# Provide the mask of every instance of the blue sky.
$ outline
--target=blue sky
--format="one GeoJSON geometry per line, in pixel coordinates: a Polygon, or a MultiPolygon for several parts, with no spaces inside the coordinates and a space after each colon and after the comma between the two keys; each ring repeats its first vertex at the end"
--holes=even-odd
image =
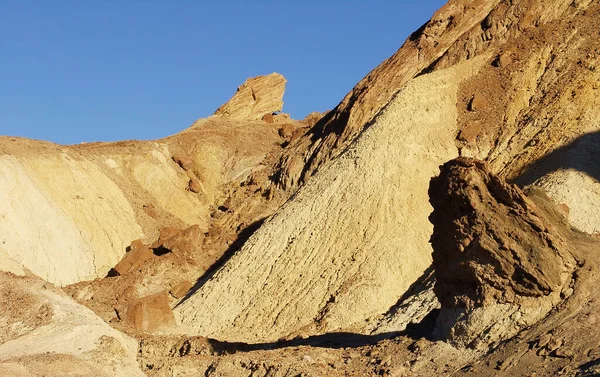
{"type": "Polygon", "coordinates": [[[218,106],[228,100],[247,77],[277,72],[288,78],[283,110],[299,120],[312,111],[322,111],[333,108],[358,81],[400,47],[409,34],[423,24],[446,1],[438,0],[363,0],[359,1],[327,0],[318,1],[266,0],[247,1],[209,0],[117,0],[0,0],[0,135],[20,136],[66,144],[88,141],[111,141],[125,139],[153,139],[170,135],[188,127],[195,119],[211,115],[218,106]]]}

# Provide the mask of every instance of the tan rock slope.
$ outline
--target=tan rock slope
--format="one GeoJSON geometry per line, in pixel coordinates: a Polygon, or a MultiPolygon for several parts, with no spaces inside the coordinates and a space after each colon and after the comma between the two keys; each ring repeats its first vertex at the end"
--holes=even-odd
{"type": "MultiPolygon", "coordinates": [[[[569,215],[572,223],[593,234],[600,223],[600,213],[594,205],[598,191],[597,177],[591,169],[594,153],[571,153],[568,164],[549,168],[540,176],[525,169],[556,150],[599,129],[590,106],[599,98],[592,94],[599,80],[594,69],[584,68],[595,64],[594,31],[598,25],[598,5],[591,2],[555,1],[551,6],[534,1],[515,2],[483,1],[466,4],[452,1],[444,7],[393,56],[374,71],[338,106],[304,136],[291,144],[281,161],[280,169],[275,175],[284,189],[292,189],[321,165],[328,173],[316,174],[308,180],[309,189],[301,190],[218,273],[200,282],[200,290],[177,309],[186,331],[228,340],[263,341],[294,335],[297,331],[312,334],[351,328],[360,332],[369,316],[379,316],[392,307],[409,285],[387,286],[387,273],[353,274],[358,266],[334,267],[325,259],[310,259],[311,253],[345,255],[352,234],[364,234],[360,242],[365,253],[381,259],[374,271],[393,260],[409,264],[429,258],[429,245],[410,235],[427,227],[417,213],[429,211],[429,206],[419,199],[419,183],[400,191],[411,199],[392,206],[393,210],[413,214],[409,219],[395,221],[396,228],[388,228],[384,220],[376,226],[390,238],[399,234],[403,248],[420,250],[419,254],[378,254],[370,248],[385,253],[381,238],[366,231],[361,219],[347,216],[349,210],[372,218],[382,194],[396,189],[387,181],[378,181],[367,175],[348,176],[346,171],[362,166],[358,161],[367,161],[365,169],[378,170],[378,158],[388,159],[386,145],[398,135],[411,139],[415,131],[427,135],[429,129],[424,126],[407,134],[403,120],[388,126],[385,137],[370,141],[379,147],[375,157],[365,159],[350,142],[365,146],[373,128],[381,127],[382,115],[393,111],[427,114],[445,125],[457,123],[445,137],[439,134],[437,142],[455,144],[459,154],[475,156],[489,161],[492,171],[504,177],[548,188],[550,195],[568,208],[578,208],[569,215]],[[410,90],[427,91],[432,98],[443,92],[443,84],[431,90],[427,78],[450,67],[459,71],[465,60],[481,67],[468,77],[454,79],[459,91],[455,103],[440,101],[434,107],[410,90]],[[288,290],[288,286],[314,288],[315,295],[298,299],[288,290]],[[344,295],[355,305],[343,315],[331,314],[346,302],[337,295],[344,295]],[[359,176],[364,186],[353,194],[344,181],[356,180],[359,176]],[[301,274],[294,269],[305,257],[311,262],[301,274]],[[412,95],[410,102],[393,108],[394,101],[412,95]],[[368,191],[372,181],[380,185],[377,196],[368,191]],[[361,289],[369,290],[372,298],[363,300],[361,289]],[[311,216],[304,216],[301,208],[310,208],[311,216]],[[566,170],[571,167],[588,166],[575,172],[566,170]],[[335,270],[335,278],[321,272],[335,270]],[[389,104],[387,93],[397,93],[389,104]],[[586,192],[583,202],[576,192],[586,192]],[[260,281],[255,285],[244,283],[254,279],[260,281]],[[338,202],[339,195],[351,199],[338,202]],[[456,110],[458,117],[448,116],[456,110]]],[[[397,179],[426,182],[426,175],[412,171],[397,179]]],[[[392,159],[385,170],[392,172],[409,159],[392,159]]],[[[416,142],[428,158],[438,153],[426,143],[416,142]]],[[[400,139],[395,147],[407,149],[400,139]]]]}
{"type": "Polygon", "coordinates": [[[176,312],[185,332],[230,341],[253,342],[270,342],[293,335],[300,331],[304,336],[342,330],[365,331],[366,319],[386,312],[431,263],[431,251],[428,240],[432,230],[427,218],[431,210],[427,202],[427,189],[430,177],[435,175],[441,163],[459,155],[453,139],[457,129],[456,101],[460,82],[473,75],[485,60],[475,59],[466,64],[415,79],[405,86],[352,146],[318,174],[257,231],[235,255],[213,276],[208,277],[194,294],[177,307],[176,312]]]}

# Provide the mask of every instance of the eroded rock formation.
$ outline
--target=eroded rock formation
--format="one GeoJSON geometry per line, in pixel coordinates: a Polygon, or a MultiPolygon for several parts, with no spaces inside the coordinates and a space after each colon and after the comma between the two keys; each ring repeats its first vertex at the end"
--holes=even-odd
{"type": "Polygon", "coordinates": [[[429,217],[435,228],[431,238],[436,279],[435,292],[441,304],[438,326],[439,333],[458,345],[476,347],[505,339],[545,316],[561,298],[561,292],[569,287],[575,263],[568,244],[561,234],[562,223],[547,217],[517,186],[505,182],[492,173],[487,163],[467,158],[458,158],[443,165],[439,176],[432,179],[429,190],[430,200],[434,210],[429,217]]]}
{"type": "Polygon", "coordinates": [[[282,75],[277,73],[273,73],[265,76],[259,76],[247,79],[242,85],[238,87],[236,94],[227,102],[220,107],[215,111],[214,115],[227,118],[239,120],[260,120],[266,115],[281,111],[283,107],[283,97],[286,81],[282,75]]]}

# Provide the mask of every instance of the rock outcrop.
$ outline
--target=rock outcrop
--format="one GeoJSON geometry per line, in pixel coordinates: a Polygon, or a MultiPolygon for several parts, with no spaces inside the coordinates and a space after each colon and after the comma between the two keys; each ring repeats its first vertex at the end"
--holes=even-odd
{"type": "MultiPolygon", "coordinates": [[[[216,116],[239,120],[261,120],[264,116],[281,111],[283,107],[283,96],[285,89],[286,80],[281,74],[275,73],[270,74],[247,79],[237,90],[236,94],[227,102],[217,109],[214,114],[216,116]]],[[[269,119],[273,122],[273,117],[269,119]]]]}
{"type": "Polygon", "coordinates": [[[460,157],[443,165],[439,176],[432,180],[429,190],[430,200],[434,209],[430,217],[435,229],[431,238],[436,279],[435,292],[441,304],[438,326],[440,335],[461,346],[479,347],[505,339],[542,318],[560,301],[562,292],[569,288],[575,266],[575,260],[563,235],[567,230],[562,223],[546,216],[517,186],[505,182],[492,173],[487,163],[460,157]]]}

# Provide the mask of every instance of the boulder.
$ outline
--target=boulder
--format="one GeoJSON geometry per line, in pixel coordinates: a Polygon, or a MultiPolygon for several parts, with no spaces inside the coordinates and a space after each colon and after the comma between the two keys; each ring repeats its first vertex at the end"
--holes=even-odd
{"type": "Polygon", "coordinates": [[[274,123],[274,118],[273,114],[265,114],[262,119],[264,121],[267,123],[274,123]]]}
{"type": "Polygon", "coordinates": [[[114,276],[123,275],[143,265],[149,259],[156,257],[151,250],[143,244],[141,240],[134,240],[127,249],[127,251],[119,263],[109,272],[109,276],[114,276]]]}
{"type": "Polygon", "coordinates": [[[189,191],[194,193],[198,193],[202,192],[202,186],[198,179],[194,178],[190,178],[189,182],[188,183],[188,187],[189,191]]]}
{"type": "Polygon", "coordinates": [[[139,330],[150,333],[171,328],[175,325],[175,319],[167,298],[166,293],[159,293],[154,295],[139,298],[128,305],[126,315],[126,322],[131,326],[139,330]]]}
{"type": "Polygon", "coordinates": [[[286,81],[283,75],[276,73],[247,79],[237,90],[236,94],[227,102],[217,109],[214,114],[216,116],[239,120],[261,120],[266,114],[270,114],[281,111],[283,107],[283,97],[286,81]]]}
{"type": "MultiPolygon", "coordinates": [[[[439,176],[431,180],[429,191],[430,201],[434,209],[430,217],[434,230],[431,239],[435,272],[437,280],[434,290],[441,304],[441,310],[437,325],[437,334],[457,345],[477,348],[507,338],[546,315],[560,299],[560,291],[570,284],[575,261],[560,230],[563,226],[555,209],[552,217],[543,211],[515,185],[506,183],[490,172],[487,163],[467,158],[458,158],[443,165],[439,176]]],[[[543,197],[535,198],[540,201],[548,199],[543,197]]]]}
{"type": "Polygon", "coordinates": [[[279,128],[278,133],[282,138],[286,139],[290,139],[293,135],[295,129],[293,125],[288,123],[287,123],[285,124],[284,124],[279,128]]]}
{"type": "Polygon", "coordinates": [[[193,162],[192,158],[184,154],[180,153],[181,154],[176,154],[172,156],[173,161],[179,165],[183,170],[187,171],[191,171],[193,167],[193,162]]]}
{"type": "Polygon", "coordinates": [[[181,230],[174,228],[162,228],[160,238],[151,246],[160,254],[164,254],[170,252],[188,256],[194,253],[194,251],[201,249],[204,241],[204,233],[198,225],[193,225],[188,228],[181,230]]]}

